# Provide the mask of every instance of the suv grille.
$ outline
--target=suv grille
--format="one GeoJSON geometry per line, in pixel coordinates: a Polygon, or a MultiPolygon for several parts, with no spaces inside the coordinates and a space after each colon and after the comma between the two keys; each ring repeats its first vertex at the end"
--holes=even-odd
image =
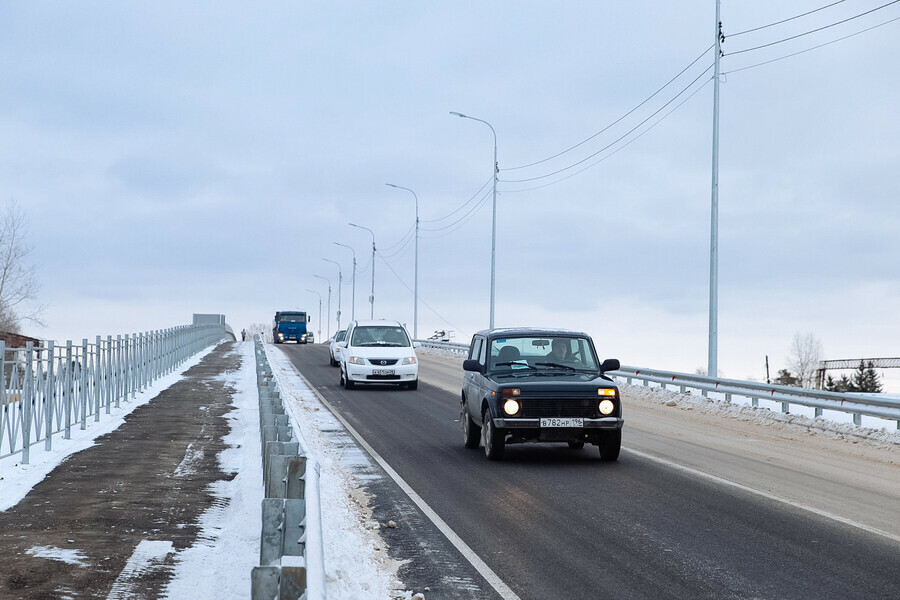
{"type": "Polygon", "coordinates": [[[378,366],[388,366],[393,365],[397,363],[399,359],[393,358],[387,358],[383,359],[379,358],[371,358],[367,360],[371,365],[378,366]]]}
{"type": "Polygon", "coordinates": [[[590,418],[599,416],[598,401],[592,398],[570,399],[546,398],[524,398],[520,400],[522,407],[521,417],[528,418],[555,417],[579,417],[590,418]]]}

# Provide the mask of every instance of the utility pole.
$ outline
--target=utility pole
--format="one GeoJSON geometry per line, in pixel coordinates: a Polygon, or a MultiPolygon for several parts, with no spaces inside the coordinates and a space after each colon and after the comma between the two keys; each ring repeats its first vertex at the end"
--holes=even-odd
{"type": "Polygon", "coordinates": [[[717,344],[718,322],[718,157],[719,135],[719,99],[721,46],[724,39],[720,17],[720,0],[716,0],[716,12],[714,76],[712,166],[711,217],[710,257],[709,314],[708,375],[717,378],[717,344]]]}

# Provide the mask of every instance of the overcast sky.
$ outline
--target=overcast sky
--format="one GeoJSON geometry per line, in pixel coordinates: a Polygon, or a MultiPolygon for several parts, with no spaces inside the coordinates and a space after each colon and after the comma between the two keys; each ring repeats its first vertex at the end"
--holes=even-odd
{"type": "MultiPolygon", "coordinates": [[[[351,317],[351,251],[332,242],[351,245],[358,259],[355,316],[368,317],[372,236],[347,222],[371,228],[376,236],[375,315],[413,324],[414,196],[385,182],[414,189],[420,206],[418,336],[449,328],[461,342],[489,324],[492,134],[485,124],[452,116],[454,110],[490,122],[497,134],[500,171],[497,203],[496,324],[561,326],[591,332],[602,353],[626,364],[692,372],[707,363],[713,86],[714,1],[530,2],[330,2],[36,2],[4,3],[0,12],[0,101],[3,201],[17,201],[27,217],[46,310],[44,328],[26,326],[26,334],[60,341],[188,324],[194,312],[222,312],[236,331],[253,323],[269,323],[275,310],[301,307],[318,319],[318,290],[327,309],[327,284],[316,275],[332,279],[332,313],[337,309],[338,267],[322,258],[342,264],[343,324],[351,317]]],[[[811,332],[823,342],[825,358],[898,357],[900,290],[900,118],[900,2],[852,19],[889,1],[849,0],[799,18],[831,1],[757,2],[725,1],[720,116],[719,373],[727,377],[764,379],[766,354],[774,372],[784,365],[794,333],[811,332]]],[[[334,318],[313,328],[334,332],[334,318]]]]}

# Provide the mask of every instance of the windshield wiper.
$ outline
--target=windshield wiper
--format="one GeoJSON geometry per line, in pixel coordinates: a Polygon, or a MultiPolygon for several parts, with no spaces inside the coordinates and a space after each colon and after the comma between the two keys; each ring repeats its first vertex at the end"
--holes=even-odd
{"type": "Polygon", "coordinates": [[[573,371],[578,370],[575,368],[570,366],[557,363],[549,362],[539,362],[534,364],[537,366],[546,366],[565,369],[573,371]]]}
{"type": "Polygon", "coordinates": [[[495,363],[494,365],[495,367],[504,366],[519,366],[534,370],[535,368],[527,363],[522,361],[513,361],[509,362],[495,363]]]}

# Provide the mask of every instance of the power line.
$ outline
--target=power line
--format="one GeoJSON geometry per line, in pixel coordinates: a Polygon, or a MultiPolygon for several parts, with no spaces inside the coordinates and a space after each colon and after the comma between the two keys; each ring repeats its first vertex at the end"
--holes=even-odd
{"type": "Polygon", "coordinates": [[[715,65],[711,64],[702,72],[689,84],[676,95],[647,117],[627,132],[606,146],[571,165],[543,175],[517,180],[499,180],[503,183],[524,183],[547,178],[564,172],[574,168],[593,158],[613,146],[620,141],[625,138],[662,111],[689,89],[715,65]]]}
{"type": "Polygon", "coordinates": [[[413,293],[417,300],[426,307],[443,322],[457,330],[461,329],[450,322],[441,315],[432,307],[419,297],[415,296],[415,292],[410,288],[396,272],[390,264],[382,259],[382,261],[400,283],[402,285],[409,291],[413,293]]]}
{"type": "Polygon", "coordinates": [[[730,38],[761,30],[778,25],[800,18],[816,13],[842,3],[846,0],[838,0],[838,1],[807,12],[786,19],[736,33],[727,35],[730,38]]]}
{"type": "Polygon", "coordinates": [[[524,189],[516,190],[504,190],[504,193],[517,193],[531,191],[551,186],[573,177],[589,169],[606,160],[633,143],[650,131],[703,89],[714,78],[709,78],[705,83],[698,88],[653,124],[636,136],[609,154],[577,171],[559,179],[545,184],[524,189]]]}
{"type": "Polygon", "coordinates": [[[900,16],[859,31],[816,46],[773,59],[752,65],[724,72],[721,74],[726,75],[754,68],[772,63],[830,45],[847,39],[886,25],[896,21],[900,20],[900,16]]]}
{"type": "Polygon", "coordinates": [[[447,215],[433,220],[429,220],[421,219],[419,223],[435,223],[439,221],[448,219],[457,212],[458,212],[475,199],[482,190],[489,184],[493,182],[493,175],[492,178],[488,179],[474,195],[468,200],[456,209],[447,215]]]}
{"type": "Polygon", "coordinates": [[[548,161],[563,155],[579,147],[610,129],[643,106],[666,88],[695,64],[715,46],[711,45],[687,66],[660,88],[635,107],[596,133],[582,141],[558,153],[538,161],[523,165],[504,168],[503,171],[509,171],[521,169],[537,165],[548,161]]]}
{"type": "MultiPolygon", "coordinates": [[[[464,224],[485,204],[487,199],[491,196],[492,191],[488,190],[482,197],[468,212],[453,223],[443,227],[437,228],[420,228],[424,231],[431,232],[438,232],[452,229],[454,231],[464,224]]],[[[433,236],[437,238],[442,236],[433,236]]]]}
{"type": "Polygon", "coordinates": [[[831,24],[827,25],[779,40],[765,44],[725,54],[725,56],[730,56],[758,50],[789,41],[828,29],[837,26],[873,13],[892,5],[897,4],[900,0],[893,0],[883,5],[831,24]]]}

